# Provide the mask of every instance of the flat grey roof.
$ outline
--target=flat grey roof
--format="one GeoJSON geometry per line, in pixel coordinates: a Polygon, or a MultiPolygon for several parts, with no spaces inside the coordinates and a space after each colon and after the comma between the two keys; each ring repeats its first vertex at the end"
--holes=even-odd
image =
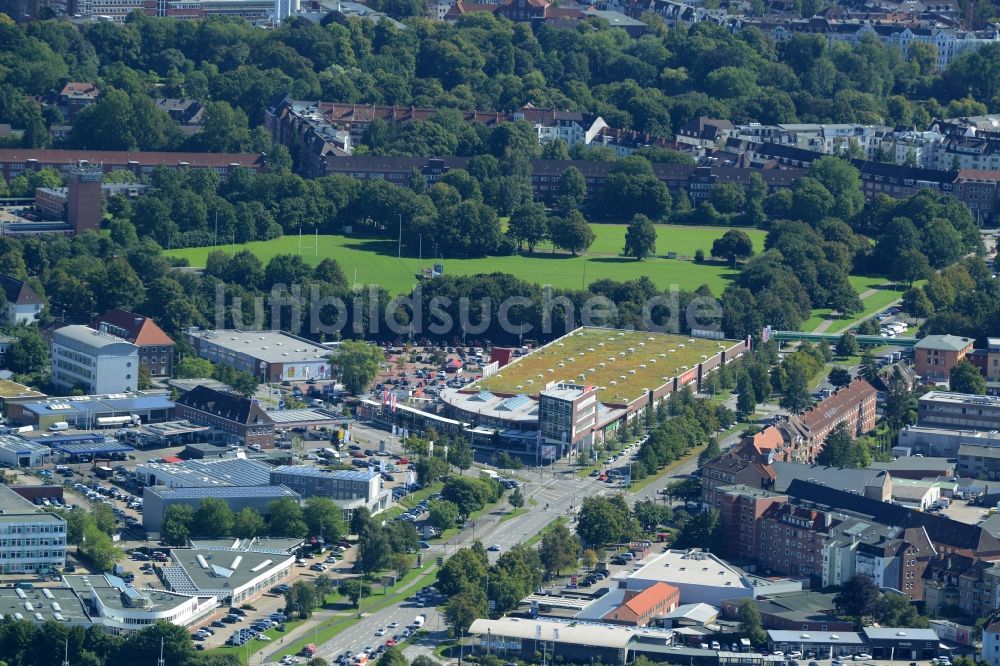
{"type": "MultiPolygon", "coordinates": [[[[43,515],[38,507],[12,490],[11,488],[5,485],[0,485],[0,510],[4,515],[15,514],[36,514],[43,515]]],[[[43,514],[51,516],[55,518],[52,514],[43,514]]]]}
{"type": "Polygon", "coordinates": [[[79,594],[96,594],[105,606],[125,610],[137,610],[126,604],[122,598],[123,594],[149,600],[151,605],[143,610],[154,612],[161,612],[185,603],[191,595],[183,595],[161,590],[136,588],[126,583],[121,579],[113,576],[96,574],[92,575],[68,575],[63,577],[65,582],[75,591],[79,594]]]}
{"type": "Polygon", "coordinates": [[[932,641],[938,642],[939,638],[933,629],[927,628],[887,627],[864,627],[863,631],[869,639],[915,640],[932,641]]]}
{"type": "Polygon", "coordinates": [[[274,552],[261,552],[257,550],[205,549],[174,549],[171,554],[176,565],[164,567],[165,576],[172,589],[183,594],[204,594],[219,590],[231,591],[242,586],[270,569],[277,567],[288,559],[291,555],[274,552]],[[200,555],[207,566],[203,567],[198,559],[200,555]],[[177,577],[178,570],[182,571],[184,575],[177,577]]]}
{"type": "Polygon", "coordinates": [[[244,331],[232,329],[222,329],[211,331],[195,331],[190,337],[203,339],[212,344],[230,351],[251,356],[269,363],[289,363],[329,359],[333,349],[278,331],[244,331]]]}
{"type": "Polygon", "coordinates": [[[147,487],[144,491],[164,499],[199,499],[209,497],[225,499],[248,497],[263,498],[271,497],[276,500],[288,497],[299,500],[299,495],[285,486],[277,485],[259,486],[188,487],[170,488],[162,486],[147,487]]]}
{"type": "Polygon", "coordinates": [[[627,576],[630,578],[661,581],[673,584],[689,584],[719,587],[727,587],[734,590],[752,588],[741,572],[713,555],[705,552],[691,552],[679,550],[668,550],[661,554],[653,556],[639,569],[627,576]]]}
{"type": "Polygon", "coordinates": [[[243,486],[265,486],[270,484],[270,465],[253,460],[240,458],[228,458],[216,460],[191,460],[178,463],[146,463],[138,466],[138,469],[170,475],[183,479],[192,486],[204,487],[243,486]]]}
{"type": "Polygon", "coordinates": [[[16,455],[25,455],[34,452],[50,452],[49,447],[39,444],[34,441],[13,435],[0,435],[0,448],[16,455]]]}
{"type": "Polygon", "coordinates": [[[273,468],[272,472],[276,473],[291,474],[304,476],[356,481],[368,481],[379,474],[371,471],[339,470],[328,470],[306,465],[283,465],[273,468]]]}
{"type": "Polygon", "coordinates": [[[286,410],[272,410],[267,411],[268,416],[274,421],[275,425],[283,425],[291,423],[329,423],[344,417],[322,409],[288,409],[286,410]]]}
{"type": "Polygon", "coordinates": [[[861,645],[865,642],[858,633],[852,632],[801,631],[793,630],[766,630],[771,642],[780,643],[830,644],[861,645]]]}
{"type": "Polygon", "coordinates": [[[0,588],[0,613],[7,617],[19,614],[26,620],[37,622],[36,613],[40,613],[43,620],[53,620],[61,623],[78,624],[91,624],[92,620],[82,602],[72,589],[64,586],[52,587],[36,586],[31,590],[21,590],[25,598],[19,596],[16,589],[9,587],[0,588]],[[33,610],[28,610],[25,604],[30,604],[33,610]],[[62,620],[56,617],[58,613],[62,620]],[[48,590],[47,594],[41,590],[48,590]]]}
{"type": "Polygon", "coordinates": [[[52,336],[64,339],[56,341],[62,344],[66,342],[74,342],[95,349],[102,349],[117,345],[123,345],[138,350],[137,346],[124,339],[91,328],[83,325],[69,325],[55,330],[52,336]]]}

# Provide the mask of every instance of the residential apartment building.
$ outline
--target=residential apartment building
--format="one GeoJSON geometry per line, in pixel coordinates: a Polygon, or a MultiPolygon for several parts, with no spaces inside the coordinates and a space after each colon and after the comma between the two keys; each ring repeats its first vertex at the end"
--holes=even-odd
{"type": "Polygon", "coordinates": [[[846,423],[848,431],[853,438],[873,430],[876,420],[877,391],[867,381],[858,378],[845,387],[839,389],[799,416],[794,415],[774,426],[781,430],[787,444],[792,449],[788,458],[793,461],[810,463],[814,462],[821,451],[827,437],[833,429],[842,423],[846,423]]]}
{"type": "Polygon", "coordinates": [[[720,507],[719,493],[726,493],[725,488],[738,485],[756,489],[769,487],[774,482],[774,472],[770,467],[756,462],[750,462],[730,452],[704,464],[701,468],[702,488],[701,500],[704,506],[711,507],[720,507]]]}
{"type": "Polygon", "coordinates": [[[145,367],[153,377],[168,377],[172,375],[174,342],[151,318],[136,314],[122,309],[116,308],[105,313],[96,319],[90,327],[106,332],[131,342],[138,347],[140,367],[145,367]]]}
{"type": "Polygon", "coordinates": [[[26,171],[50,168],[64,175],[83,164],[99,167],[104,174],[120,170],[129,171],[138,178],[150,176],[157,168],[178,169],[210,169],[224,181],[232,171],[245,168],[259,171],[266,165],[265,156],[261,154],[229,153],[149,152],[32,149],[12,148],[0,148],[0,172],[7,183],[26,171]]]}
{"type": "Polygon", "coordinates": [[[64,568],[66,559],[66,522],[60,517],[43,511],[4,485],[0,485],[0,571],[4,574],[36,574],[64,568]]]}
{"type": "Polygon", "coordinates": [[[119,337],[81,325],[72,325],[59,328],[52,334],[51,351],[52,383],[68,392],[79,387],[89,394],[111,394],[135,391],[138,387],[139,355],[137,346],[119,337]]]}
{"type": "Polygon", "coordinates": [[[885,23],[861,20],[839,21],[818,17],[807,19],[798,19],[768,23],[764,21],[747,21],[752,25],[757,25],[779,42],[788,40],[798,33],[818,34],[825,38],[831,48],[838,43],[856,46],[867,36],[871,36],[884,45],[898,47],[905,55],[912,43],[923,43],[934,47],[937,56],[935,64],[938,70],[943,70],[956,58],[966,52],[977,50],[991,44],[1000,43],[1000,36],[995,29],[976,32],[937,27],[912,26],[900,23],[885,23]]]}
{"type": "Polygon", "coordinates": [[[982,630],[982,650],[980,656],[980,660],[987,663],[990,666],[1000,666],[1000,621],[996,621],[991,623],[982,630]]]}
{"type": "Polygon", "coordinates": [[[714,492],[714,503],[711,507],[719,512],[720,520],[728,536],[725,545],[725,554],[727,559],[739,563],[755,562],[762,547],[759,537],[758,523],[770,506],[783,504],[789,500],[787,496],[767,490],[743,485],[719,486],[714,492]]]}
{"type": "Polygon", "coordinates": [[[755,560],[767,571],[798,577],[820,579],[823,569],[823,543],[833,520],[832,514],[788,503],[781,504],[775,503],[766,510],[756,524],[758,549],[755,560]]]}
{"type": "Polygon", "coordinates": [[[40,295],[25,281],[6,275],[0,275],[0,288],[5,298],[5,322],[12,325],[31,324],[35,322],[41,313],[44,303],[40,295]]]}
{"type": "Polygon", "coordinates": [[[273,447],[275,440],[274,422],[255,400],[232,393],[221,391],[204,386],[198,386],[177,399],[175,410],[176,418],[190,421],[195,424],[209,426],[215,430],[219,439],[227,443],[248,446],[273,447]]]}
{"type": "Polygon", "coordinates": [[[58,97],[59,105],[64,114],[67,118],[71,119],[80,111],[96,102],[100,92],[95,84],[87,82],[67,82],[61,90],[58,97]]]}
{"type": "Polygon", "coordinates": [[[915,369],[921,377],[931,380],[948,380],[950,369],[963,360],[973,350],[974,340],[970,338],[951,335],[930,335],[920,339],[914,347],[915,353],[915,369]]]}

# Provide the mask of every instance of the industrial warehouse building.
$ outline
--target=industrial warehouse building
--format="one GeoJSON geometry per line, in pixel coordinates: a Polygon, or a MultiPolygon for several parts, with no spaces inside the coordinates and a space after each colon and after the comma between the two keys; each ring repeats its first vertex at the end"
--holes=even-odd
{"type": "MultiPolygon", "coordinates": [[[[235,513],[245,508],[253,508],[266,518],[269,514],[270,503],[289,497],[297,502],[301,499],[299,494],[283,486],[265,486],[197,487],[180,487],[170,488],[162,486],[147,487],[143,489],[143,508],[142,517],[144,530],[150,534],[159,534],[167,509],[174,504],[182,504],[190,506],[196,510],[205,498],[216,498],[224,500],[235,513]]],[[[197,537],[197,526],[193,526],[192,530],[197,537]]]]}
{"type": "Polygon", "coordinates": [[[140,392],[82,396],[13,398],[6,401],[7,417],[11,424],[45,429],[58,422],[66,422],[72,427],[83,429],[106,428],[118,428],[133,421],[133,416],[143,423],[168,421],[172,417],[175,405],[168,394],[161,392],[140,392]]]}

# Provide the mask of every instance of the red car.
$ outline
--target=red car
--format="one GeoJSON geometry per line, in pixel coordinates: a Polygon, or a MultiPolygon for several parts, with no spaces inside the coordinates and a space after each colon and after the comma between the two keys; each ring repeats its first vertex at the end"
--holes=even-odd
{"type": "Polygon", "coordinates": [[[408,465],[410,462],[408,458],[404,457],[402,457],[396,462],[401,465],[408,465]]]}
{"type": "Polygon", "coordinates": [[[395,639],[390,638],[385,643],[386,647],[391,647],[396,646],[397,642],[395,639]]]}

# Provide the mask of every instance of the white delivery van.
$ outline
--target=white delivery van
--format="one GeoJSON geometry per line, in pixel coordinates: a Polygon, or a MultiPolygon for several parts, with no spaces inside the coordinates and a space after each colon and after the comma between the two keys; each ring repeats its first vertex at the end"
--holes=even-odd
{"type": "Polygon", "coordinates": [[[64,421],[59,421],[61,422],[56,422],[52,424],[49,428],[49,430],[55,432],[69,430],[69,424],[64,421]]]}

